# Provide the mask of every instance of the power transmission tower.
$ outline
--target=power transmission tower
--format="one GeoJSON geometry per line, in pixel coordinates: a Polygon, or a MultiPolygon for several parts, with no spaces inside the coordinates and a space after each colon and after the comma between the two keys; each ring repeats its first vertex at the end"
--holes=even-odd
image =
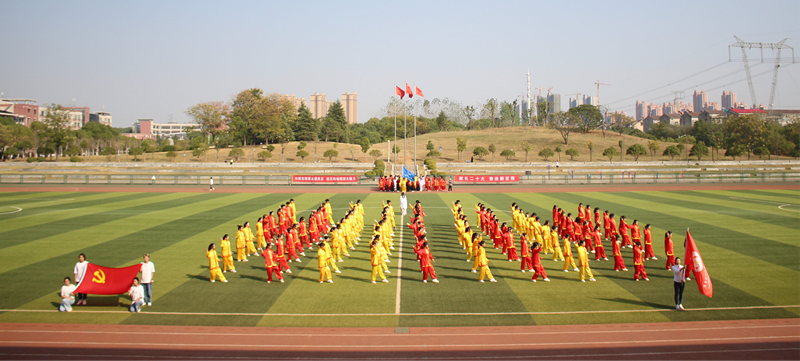
{"type": "Polygon", "coordinates": [[[747,55],[747,50],[755,48],[761,50],[761,62],[764,63],[763,50],[766,49],[777,50],[773,74],[773,78],[768,106],[771,111],[773,107],[774,98],[777,81],[778,71],[780,66],[781,50],[784,49],[792,49],[792,63],[795,63],[794,50],[791,46],[785,45],[785,43],[788,38],[776,43],[746,42],[735,36],[734,37],[737,41],[737,43],[729,45],[729,61],[731,61],[730,48],[733,47],[738,47],[742,49],[742,55],[749,87],[750,94],[754,110],[757,106],[757,101],[751,75],[749,63],[747,55]]]}

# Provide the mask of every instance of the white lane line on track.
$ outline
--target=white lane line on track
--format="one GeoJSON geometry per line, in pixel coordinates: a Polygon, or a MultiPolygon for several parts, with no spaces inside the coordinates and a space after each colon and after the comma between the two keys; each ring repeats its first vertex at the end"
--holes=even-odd
{"type": "MultiPolygon", "coordinates": [[[[667,343],[671,345],[678,343],[685,345],[700,342],[743,341],[753,341],[764,340],[775,341],[781,339],[798,339],[800,336],[795,335],[787,336],[760,336],[738,337],[694,338],[689,334],[689,338],[679,339],[626,340],[604,341],[533,342],[529,343],[500,343],[480,344],[470,343],[427,345],[430,347],[451,348],[508,347],[565,346],[572,348],[578,346],[623,344],[627,346],[660,343],[667,343]]],[[[390,344],[384,345],[358,345],[324,344],[315,343],[304,345],[289,345],[281,343],[271,344],[230,344],[204,343],[206,338],[197,343],[183,343],[179,344],[167,342],[159,343],[150,343],[136,342],[135,346],[165,347],[225,348],[224,347],[237,349],[248,348],[264,349],[269,348],[279,348],[283,349],[287,347],[309,349],[396,349],[399,345],[390,344]]],[[[99,346],[120,345],[120,342],[76,341],[0,341],[0,345],[67,345],[71,347],[84,345],[89,346],[99,346]]]]}
{"type": "Polygon", "coordinates": [[[395,310],[395,315],[400,315],[401,299],[401,282],[402,262],[403,240],[403,230],[404,228],[402,224],[403,223],[404,215],[401,214],[401,219],[400,236],[400,240],[398,246],[397,271],[396,301],[395,310]]]}
{"type": "MultiPolygon", "coordinates": [[[[323,333],[319,334],[309,333],[303,333],[302,336],[311,337],[393,337],[397,336],[404,337],[440,337],[463,336],[492,336],[535,335],[574,334],[578,331],[549,331],[527,332],[497,332],[475,333],[411,333],[359,334],[337,334],[323,333]]],[[[77,335],[78,334],[111,334],[134,335],[169,335],[178,336],[182,335],[211,336],[218,336],[219,332],[192,332],[114,331],[46,330],[0,330],[0,333],[48,333],[77,335]]],[[[686,328],[685,331],[716,331],[723,330],[756,329],[797,328],[800,332],[800,324],[794,325],[735,326],[686,328]]],[[[642,333],[653,332],[674,332],[676,328],[649,329],[626,329],[604,330],[593,330],[592,334],[642,333]]],[[[274,337],[295,337],[301,335],[294,333],[254,333],[225,333],[226,336],[252,336],[256,335],[274,337]]]]}
{"type": "MultiPolygon", "coordinates": [[[[634,310],[603,310],[581,311],[505,312],[469,313],[403,313],[399,314],[391,313],[361,313],[317,314],[271,313],[215,313],[193,312],[143,312],[139,315],[189,315],[212,316],[255,316],[259,317],[270,316],[277,316],[282,317],[287,316],[310,317],[331,317],[376,316],[486,316],[523,315],[551,315],[576,314],[631,313],[664,312],[689,312],[731,310],[771,309],[800,308],[800,305],[782,305],[780,306],[753,306],[733,307],[701,308],[689,309],[678,311],[671,307],[660,309],[634,310]]],[[[0,309],[0,312],[41,313],[58,313],[57,309],[46,310],[0,309]]],[[[74,310],[73,313],[101,314],[127,314],[131,312],[120,310],[93,311],[74,310]]]]}
{"type": "MultiPolygon", "coordinates": [[[[800,348],[789,347],[785,348],[734,349],[728,348],[716,350],[699,350],[683,351],[671,350],[647,352],[599,353],[592,354],[546,355],[534,355],[482,356],[474,355],[469,358],[476,360],[519,359],[573,358],[584,358],[618,356],[646,356],[680,354],[724,353],[733,352],[755,352],[800,350],[800,348]]],[[[48,360],[60,356],[67,358],[90,358],[115,359],[121,355],[105,354],[83,354],[65,353],[61,355],[55,355],[51,353],[0,353],[0,356],[6,356],[10,358],[46,356],[48,360]]],[[[158,355],[157,359],[197,359],[230,360],[284,360],[290,357],[280,357],[260,356],[256,357],[236,356],[202,356],[198,355],[184,356],[176,356],[158,355]]],[[[401,357],[379,357],[357,358],[349,357],[345,358],[335,357],[311,357],[293,356],[292,360],[395,360],[401,357]]],[[[464,357],[438,357],[434,356],[416,357],[411,357],[403,355],[402,359],[407,360],[462,360],[464,357]]],[[[154,359],[152,355],[125,354],[124,358],[137,359],[154,359]]],[[[728,345],[721,345],[722,348],[728,345]]]]}

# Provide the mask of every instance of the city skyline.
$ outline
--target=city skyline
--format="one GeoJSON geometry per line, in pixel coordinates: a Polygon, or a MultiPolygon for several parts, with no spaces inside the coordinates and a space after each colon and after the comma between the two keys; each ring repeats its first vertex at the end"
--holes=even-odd
{"type": "MultiPolygon", "coordinates": [[[[300,12],[292,4],[252,2],[212,3],[153,2],[113,3],[94,1],[55,3],[8,1],[3,8],[8,20],[0,25],[0,32],[13,35],[3,41],[14,52],[4,60],[0,90],[5,98],[36,98],[40,105],[59,104],[102,109],[114,114],[114,126],[126,127],[142,117],[186,123],[192,120],[184,113],[189,106],[208,101],[227,101],[240,90],[257,87],[268,93],[311,95],[315,89],[325,89],[329,95],[358,91],[359,123],[379,114],[393,95],[394,85],[411,84],[426,90],[426,99],[446,98],[474,106],[492,98],[511,102],[525,97],[526,73],[530,69],[532,89],[540,87],[565,97],[579,93],[597,98],[596,82],[611,84],[600,88],[599,103],[617,111],[634,112],[637,99],[652,103],[672,103],[674,91],[736,92],[740,103],[751,104],[739,48],[734,48],[728,63],[728,45],[735,43],[734,34],[747,41],[776,42],[788,37],[787,46],[799,47],[800,32],[791,14],[800,13],[800,3],[791,0],[754,4],[743,1],[646,3],[622,2],[611,4],[579,2],[574,7],[550,3],[507,2],[503,3],[461,2],[457,4],[410,2],[399,5],[361,2],[315,3],[300,12]],[[645,44],[674,44],[677,38],[681,46],[665,52],[641,47],[645,44]],[[689,27],[676,27],[677,22],[693,24],[689,27]],[[36,14],[35,27],[29,15],[36,14]],[[514,49],[513,54],[498,49],[514,49]]],[[[800,64],[791,64],[791,52],[785,51],[778,79],[775,108],[800,109],[800,64]]],[[[765,63],[756,50],[749,53],[758,103],[767,104],[771,82],[773,52],[765,51],[765,63]]]]}

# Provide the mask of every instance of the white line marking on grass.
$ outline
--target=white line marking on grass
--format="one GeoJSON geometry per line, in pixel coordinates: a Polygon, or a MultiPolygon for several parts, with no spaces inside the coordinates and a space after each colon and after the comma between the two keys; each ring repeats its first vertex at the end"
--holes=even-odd
{"type": "MultiPolygon", "coordinates": [[[[322,333],[318,334],[312,333],[304,333],[303,336],[310,337],[343,337],[347,338],[356,337],[395,337],[400,336],[419,337],[423,336],[428,337],[477,336],[496,336],[531,335],[576,334],[575,330],[561,331],[548,330],[535,332],[498,332],[456,333],[449,332],[437,333],[411,333],[397,334],[393,333],[377,334],[339,334],[322,333]]],[[[82,334],[110,334],[133,335],[182,335],[215,336],[220,334],[216,332],[179,332],[137,331],[90,331],[68,330],[0,330],[2,332],[17,334],[18,333],[65,333],[73,335],[82,334]]],[[[686,331],[709,331],[749,329],[798,328],[798,325],[766,325],[762,326],[705,327],[687,328],[686,331]]],[[[675,328],[664,328],[660,329],[626,329],[604,330],[593,330],[591,334],[644,333],[673,332],[675,328]]],[[[295,337],[296,333],[261,333],[257,335],[276,337],[295,337]]],[[[257,334],[252,333],[225,333],[226,336],[253,336],[257,334]]]]}
{"type": "Polygon", "coordinates": [[[401,216],[401,220],[400,235],[400,239],[398,248],[397,271],[397,281],[395,315],[400,315],[401,293],[401,283],[402,261],[403,239],[403,232],[404,228],[402,224],[404,222],[402,213],[401,216]]]}
{"type": "MultiPolygon", "coordinates": [[[[557,346],[565,346],[574,347],[580,345],[606,345],[623,344],[627,345],[636,344],[674,343],[683,342],[691,343],[696,342],[743,341],[789,339],[798,339],[797,335],[785,336],[760,336],[738,337],[704,338],[693,338],[691,335],[686,339],[626,340],[604,341],[584,341],[517,343],[502,343],[480,344],[471,343],[430,345],[430,347],[448,348],[483,347],[504,347],[557,346]]],[[[168,342],[154,343],[136,342],[136,346],[206,347],[218,348],[222,347],[235,348],[287,348],[286,344],[279,343],[273,344],[234,344],[186,343],[177,344],[168,342]]],[[[414,347],[419,345],[361,345],[322,344],[293,345],[291,347],[309,349],[325,349],[329,348],[346,349],[352,348],[357,349],[394,349],[399,346],[410,346],[414,347]]],[[[67,344],[71,346],[80,345],[91,345],[95,346],[102,345],[119,345],[119,342],[75,341],[0,341],[0,344],[15,345],[34,345],[38,344],[49,345],[67,344]]]]}
{"type": "MultiPolygon", "coordinates": [[[[531,312],[489,312],[483,313],[479,312],[467,313],[353,313],[319,314],[275,313],[222,313],[200,312],[144,312],[139,314],[165,315],[214,316],[255,316],[259,317],[268,316],[276,316],[283,317],[288,316],[311,317],[332,317],[373,316],[492,316],[519,315],[547,315],[578,314],[633,313],[666,312],[672,311],[679,312],[687,312],[733,310],[771,309],[800,308],[800,305],[783,305],[781,306],[754,306],[732,307],[704,308],[687,309],[682,311],[677,311],[672,307],[657,309],[635,310],[602,310],[580,311],[553,311],[531,312]]],[[[73,310],[73,313],[102,314],[129,314],[130,312],[126,310],[98,310],[94,311],[86,310],[73,310]]],[[[39,313],[58,313],[57,309],[49,310],[31,310],[9,309],[0,309],[0,312],[39,313]]]]}
{"type": "Polygon", "coordinates": [[[16,208],[16,210],[7,212],[0,213],[0,215],[16,213],[22,211],[23,209],[19,207],[12,206],[8,206],[8,208],[16,208]]]}
{"type": "MultiPolygon", "coordinates": [[[[653,352],[634,352],[612,353],[582,354],[547,355],[535,355],[513,356],[508,355],[496,356],[483,356],[471,355],[470,359],[481,360],[513,359],[582,358],[586,359],[595,357],[616,356],[643,356],[677,354],[722,353],[733,352],[754,352],[800,350],[794,346],[786,348],[736,349],[704,350],[678,351],[669,350],[653,352]]],[[[256,357],[240,356],[201,356],[197,355],[185,356],[177,356],[157,355],[158,359],[181,359],[246,360],[283,360],[287,357],[280,357],[260,356],[256,357]]],[[[120,355],[109,354],[105,355],[97,354],[78,354],[70,353],[63,356],[71,358],[88,358],[115,359],[120,357],[120,355]]],[[[57,355],[50,353],[0,353],[0,356],[7,356],[11,358],[24,357],[37,357],[46,356],[50,359],[57,355]]],[[[403,356],[404,360],[461,360],[463,357],[438,357],[434,356],[416,357],[403,356]]],[[[345,358],[329,357],[296,357],[290,359],[297,360],[352,360],[352,357],[345,358]]],[[[152,355],[125,354],[125,358],[154,359],[152,355]]],[[[399,357],[370,357],[368,358],[356,358],[360,360],[397,360],[399,357]]]]}
{"type": "Polygon", "coordinates": [[[731,199],[742,200],[747,201],[764,203],[775,204],[780,205],[777,207],[781,210],[793,212],[800,212],[800,210],[786,209],[782,207],[789,206],[796,206],[794,207],[800,206],[800,205],[791,203],[784,203],[768,201],[759,200],[743,198],[735,197],[728,197],[731,199]]]}
{"type": "MultiPolygon", "coordinates": [[[[61,200],[57,200],[42,202],[33,203],[29,204],[24,204],[27,206],[31,205],[44,204],[51,203],[75,200],[73,199],[63,199],[61,200]]],[[[15,208],[17,209],[13,211],[0,213],[0,215],[11,214],[20,212],[24,209],[23,208],[15,206],[6,206],[9,208],[15,208]]]]}

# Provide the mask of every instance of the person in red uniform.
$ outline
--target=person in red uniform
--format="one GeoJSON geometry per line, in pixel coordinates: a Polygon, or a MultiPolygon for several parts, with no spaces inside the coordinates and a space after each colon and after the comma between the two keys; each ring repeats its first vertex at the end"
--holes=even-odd
{"type": "Polygon", "coordinates": [[[582,219],[582,228],[583,226],[582,232],[587,250],[591,253],[595,253],[593,238],[593,229],[590,221],[586,220],[587,219],[582,219]]]}
{"type": "Polygon", "coordinates": [[[665,251],[667,259],[666,262],[666,269],[671,271],[671,267],[675,265],[675,261],[674,250],[673,242],[671,237],[673,232],[667,231],[665,234],[664,244],[665,242],[665,251]]]}
{"type": "Polygon", "coordinates": [[[598,262],[601,258],[607,261],[608,259],[606,255],[602,241],[602,237],[599,225],[595,225],[594,229],[591,234],[595,247],[595,251],[596,259],[598,262]]]}
{"type": "Polygon", "coordinates": [[[615,236],[619,235],[615,218],[615,214],[610,212],[608,220],[610,225],[610,236],[612,240],[616,237],[615,236]]]}
{"type": "Polygon", "coordinates": [[[651,231],[650,232],[651,224],[646,224],[644,228],[644,241],[645,259],[648,260],[652,259],[657,261],[657,259],[653,251],[651,231]]]}
{"type": "Polygon", "coordinates": [[[634,219],[633,223],[628,227],[631,231],[631,238],[633,243],[639,242],[641,245],[641,230],[639,226],[638,221],[637,219],[634,219]]]}
{"type": "Polygon", "coordinates": [[[428,242],[424,241],[419,248],[415,250],[419,260],[423,275],[423,282],[426,283],[429,276],[434,283],[439,283],[438,279],[437,279],[433,265],[434,259],[428,247],[428,242]]]}
{"type": "Polygon", "coordinates": [[[530,271],[534,270],[531,255],[530,248],[527,241],[526,237],[526,233],[522,233],[520,236],[521,248],[521,271],[523,272],[530,271]]]}
{"type": "Polygon", "coordinates": [[[287,261],[286,250],[286,235],[282,234],[277,237],[276,242],[276,248],[277,248],[276,252],[279,271],[288,273],[292,273],[287,261]]]}
{"type": "Polygon", "coordinates": [[[611,224],[609,214],[607,210],[605,210],[602,215],[603,219],[604,232],[604,239],[607,240],[612,239],[611,224]]]}
{"type": "Polygon", "coordinates": [[[531,258],[534,271],[534,274],[532,278],[532,282],[536,282],[540,274],[545,282],[550,281],[546,274],[545,270],[541,263],[540,254],[542,247],[538,242],[534,242],[531,249],[531,258]]]}
{"type": "Polygon", "coordinates": [[[584,216],[584,208],[583,203],[579,203],[578,207],[578,211],[577,216],[578,218],[585,219],[584,216]]]}
{"type": "MultiPolygon", "coordinates": [[[[265,227],[265,233],[267,229],[268,231],[269,229],[270,234],[268,238],[273,238],[276,236],[277,228],[276,220],[273,211],[270,211],[268,216],[267,217],[267,227],[265,227]]],[[[265,235],[266,237],[266,232],[265,235]]]]}
{"type": "Polygon", "coordinates": [[[271,243],[268,243],[262,252],[262,256],[264,257],[266,270],[268,277],[267,283],[271,283],[272,279],[272,274],[274,273],[279,281],[284,284],[284,280],[278,266],[277,256],[275,252],[271,249],[271,243]]]}
{"type": "Polygon", "coordinates": [[[649,281],[645,270],[643,257],[644,251],[640,242],[635,242],[633,248],[633,254],[635,271],[634,272],[634,277],[635,281],[639,281],[640,277],[647,281],[649,281]]]}
{"type": "Polygon", "coordinates": [[[504,244],[504,248],[506,252],[508,257],[508,261],[519,261],[520,259],[518,255],[513,237],[513,230],[509,227],[505,227],[502,236],[504,244]]]}
{"type": "Polygon", "coordinates": [[[556,206],[558,205],[554,205],[553,208],[552,213],[553,229],[558,229],[560,222],[560,209],[556,206]]]}
{"type": "Polygon", "coordinates": [[[599,208],[594,208],[594,216],[595,226],[600,226],[601,224],[602,217],[599,208]]]}
{"type": "Polygon", "coordinates": [[[629,236],[628,231],[631,227],[627,225],[626,220],[627,220],[625,215],[624,217],[624,215],[620,217],[619,228],[619,234],[621,235],[622,239],[622,247],[626,247],[631,248],[632,246],[630,235],[629,236]]]}
{"type": "Polygon", "coordinates": [[[298,224],[298,232],[299,238],[301,242],[301,249],[306,248],[311,249],[311,242],[309,238],[309,234],[307,225],[305,221],[305,217],[301,217],[298,224]]]}
{"type": "Polygon", "coordinates": [[[622,257],[621,252],[621,248],[620,246],[621,242],[619,239],[619,235],[614,235],[611,241],[612,245],[612,251],[614,258],[615,262],[614,269],[615,271],[619,272],[619,270],[628,271],[624,263],[624,259],[622,257]]]}

